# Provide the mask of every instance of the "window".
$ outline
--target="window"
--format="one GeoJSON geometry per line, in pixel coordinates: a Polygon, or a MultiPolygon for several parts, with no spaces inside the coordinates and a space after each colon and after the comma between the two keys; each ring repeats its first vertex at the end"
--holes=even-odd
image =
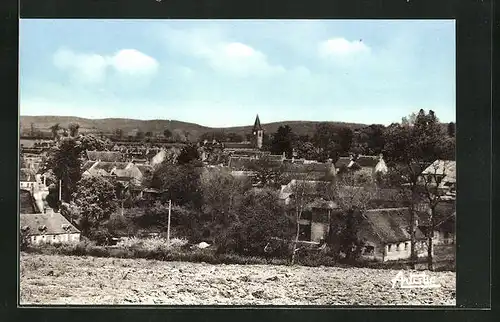
{"type": "Polygon", "coordinates": [[[401,249],[401,243],[398,243],[397,246],[397,251],[400,251],[401,249]]]}
{"type": "Polygon", "coordinates": [[[388,253],[389,252],[391,251],[391,246],[393,245],[389,244],[387,246],[388,253]]]}
{"type": "Polygon", "coordinates": [[[408,250],[409,243],[407,242],[405,242],[404,246],[404,250],[408,250]]]}

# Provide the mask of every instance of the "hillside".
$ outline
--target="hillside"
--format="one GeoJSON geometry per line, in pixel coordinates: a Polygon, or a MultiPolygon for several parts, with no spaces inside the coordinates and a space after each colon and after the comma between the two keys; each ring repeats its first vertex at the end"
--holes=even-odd
{"type": "MultiPolygon", "coordinates": [[[[81,132],[96,132],[111,133],[116,129],[122,129],[124,133],[139,129],[144,132],[153,132],[153,134],[160,134],[165,130],[187,132],[192,136],[197,138],[205,132],[218,131],[224,130],[227,134],[232,132],[244,136],[250,133],[253,126],[253,122],[247,126],[220,128],[211,128],[192,123],[183,122],[174,120],[141,120],[116,118],[98,119],[90,119],[67,116],[20,116],[20,127],[21,133],[25,133],[29,132],[32,124],[39,130],[43,132],[49,132],[51,126],[58,123],[63,127],[67,127],[69,123],[75,122],[79,124],[81,132]]],[[[316,126],[319,122],[311,121],[283,121],[263,124],[262,125],[266,133],[275,133],[279,126],[288,124],[296,134],[301,135],[307,134],[311,135],[314,133],[316,126]]],[[[365,124],[334,122],[334,124],[346,126],[354,129],[366,126],[365,124]]]]}

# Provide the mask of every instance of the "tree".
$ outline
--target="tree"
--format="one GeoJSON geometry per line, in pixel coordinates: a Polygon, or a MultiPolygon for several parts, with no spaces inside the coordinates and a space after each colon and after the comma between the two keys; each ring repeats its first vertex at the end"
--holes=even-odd
{"type": "Polygon", "coordinates": [[[415,205],[418,203],[419,197],[418,185],[420,176],[423,170],[433,162],[441,157],[443,153],[442,145],[444,136],[440,125],[436,116],[432,110],[427,115],[424,110],[420,110],[413,120],[413,113],[408,122],[403,122],[403,124],[392,124],[386,130],[384,135],[385,145],[385,154],[388,166],[394,171],[398,173],[398,176],[393,176],[399,180],[398,185],[405,189],[409,189],[410,199],[410,224],[411,246],[411,259],[414,266],[416,259],[415,239],[416,225],[416,212],[415,205]]]}
{"type": "Polygon", "coordinates": [[[280,187],[280,179],[283,173],[283,168],[281,163],[276,163],[271,161],[267,158],[263,157],[251,163],[248,168],[254,172],[254,182],[260,186],[264,186],[278,188],[280,187]]]}
{"type": "Polygon", "coordinates": [[[33,139],[36,136],[37,132],[37,130],[34,123],[31,123],[30,126],[30,135],[33,139]]]}
{"type": "Polygon", "coordinates": [[[196,145],[192,144],[188,144],[182,148],[181,152],[177,160],[177,161],[180,165],[190,163],[196,160],[199,160],[200,156],[197,148],[196,145]]]}
{"type": "Polygon", "coordinates": [[[208,226],[212,236],[220,236],[234,222],[239,221],[239,213],[237,210],[244,192],[250,188],[249,184],[243,179],[233,177],[228,170],[214,169],[205,169],[200,178],[200,184],[203,197],[203,213],[207,216],[208,226]]]}
{"type": "Polygon", "coordinates": [[[154,135],[153,134],[151,131],[149,131],[145,133],[145,137],[150,138],[154,135]]]}
{"type": "Polygon", "coordinates": [[[124,133],[122,129],[118,128],[114,131],[116,137],[119,139],[122,139],[124,135],[124,133]]]}
{"type": "Polygon", "coordinates": [[[316,193],[316,188],[315,183],[310,180],[308,180],[307,176],[305,180],[296,180],[292,181],[291,186],[292,193],[290,206],[294,214],[295,232],[295,236],[293,244],[291,259],[292,266],[295,262],[296,252],[298,251],[297,246],[299,241],[300,233],[300,222],[302,218],[303,213],[306,209],[307,205],[315,199],[316,193]]]}
{"type": "Polygon", "coordinates": [[[60,136],[59,135],[58,133],[61,128],[59,123],[56,123],[56,124],[50,127],[53,139],[55,140],[56,139],[60,136]]]}
{"type": "Polygon", "coordinates": [[[231,132],[232,133],[228,133],[227,136],[226,135],[228,141],[233,142],[241,142],[243,141],[243,137],[242,135],[231,132]]]}
{"type": "Polygon", "coordinates": [[[299,140],[296,145],[296,150],[299,158],[303,158],[309,160],[314,160],[318,158],[317,150],[311,142],[299,140]]]}
{"type": "Polygon", "coordinates": [[[313,137],[313,142],[315,146],[318,150],[318,161],[325,161],[331,158],[334,162],[338,159],[339,153],[342,149],[341,145],[339,143],[339,138],[337,133],[337,129],[332,123],[324,122],[317,125],[315,133],[313,137]]]}
{"type": "Polygon", "coordinates": [[[168,128],[164,130],[163,133],[163,134],[166,139],[170,139],[172,137],[172,133],[168,128]]]}
{"type": "Polygon", "coordinates": [[[108,150],[112,146],[112,142],[108,139],[102,139],[98,137],[93,134],[88,134],[84,135],[80,135],[75,142],[75,143],[79,145],[79,148],[81,152],[88,151],[86,150],[93,151],[103,151],[108,150]]]}
{"type": "Polygon", "coordinates": [[[442,202],[445,191],[440,186],[442,179],[451,174],[450,160],[443,160],[439,162],[435,162],[429,167],[424,175],[422,175],[422,181],[423,194],[429,210],[429,217],[427,231],[428,269],[431,271],[433,270],[433,234],[436,224],[437,219],[436,208],[442,202]]]}
{"type": "Polygon", "coordinates": [[[72,137],[76,137],[78,135],[78,131],[80,127],[81,126],[77,123],[70,123],[68,127],[69,131],[69,135],[72,137]]]}
{"type": "Polygon", "coordinates": [[[271,144],[271,152],[274,154],[280,154],[285,153],[287,157],[291,157],[295,139],[295,136],[290,126],[289,125],[285,125],[279,127],[277,131],[273,136],[271,144]]]}
{"type": "Polygon", "coordinates": [[[97,231],[101,230],[103,224],[108,220],[110,216],[116,209],[116,200],[115,187],[111,182],[100,176],[85,176],[78,183],[78,187],[73,196],[75,206],[78,207],[79,213],[78,223],[83,235],[92,238],[98,237],[97,231]]]}
{"type": "Polygon", "coordinates": [[[173,203],[177,205],[183,206],[185,205],[197,209],[201,208],[202,197],[200,183],[200,168],[196,167],[191,164],[175,165],[167,162],[163,162],[154,171],[151,183],[152,187],[162,191],[161,199],[165,202],[172,200],[173,203]]]}
{"type": "Polygon", "coordinates": [[[320,186],[320,193],[326,201],[334,202],[340,211],[339,218],[332,218],[330,225],[329,244],[333,246],[336,251],[337,258],[341,252],[345,254],[346,259],[352,259],[357,257],[361,252],[364,243],[358,236],[359,229],[362,223],[364,212],[369,208],[371,200],[375,198],[376,194],[376,187],[361,180],[353,173],[348,172],[335,177],[328,184],[320,186]]]}
{"type": "Polygon", "coordinates": [[[66,202],[70,201],[72,193],[76,191],[77,183],[80,179],[81,175],[81,164],[80,155],[82,151],[80,143],[73,138],[66,138],[63,140],[59,141],[56,147],[52,150],[47,158],[43,168],[44,171],[52,170],[53,175],[54,173],[58,186],[60,181],[61,183],[62,200],[66,202]]]}
{"type": "Polygon", "coordinates": [[[350,128],[346,127],[342,127],[338,129],[337,134],[339,142],[338,143],[340,147],[340,153],[348,153],[350,150],[353,142],[353,138],[354,136],[353,132],[350,128]]]}
{"type": "Polygon", "coordinates": [[[455,124],[454,122],[450,122],[447,127],[447,133],[449,137],[455,137],[455,124]]]}
{"type": "Polygon", "coordinates": [[[248,190],[242,195],[242,199],[238,211],[238,220],[230,224],[229,228],[221,232],[220,243],[220,247],[225,251],[233,251],[247,255],[264,255],[265,251],[265,247],[269,241],[275,238],[288,240],[293,234],[293,222],[289,216],[287,216],[282,206],[280,205],[277,192],[272,189],[264,189],[260,190],[248,190]]]}
{"type": "Polygon", "coordinates": [[[145,134],[142,130],[138,130],[140,131],[137,131],[136,135],[136,139],[141,141],[145,138],[145,134]]]}

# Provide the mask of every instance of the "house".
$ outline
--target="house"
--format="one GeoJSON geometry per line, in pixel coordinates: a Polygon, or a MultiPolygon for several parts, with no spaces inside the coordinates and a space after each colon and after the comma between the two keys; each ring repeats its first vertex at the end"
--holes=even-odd
{"type": "MultiPolygon", "coordinates": [[[[443,200],[437,204],[435,210],[433,238],[433,245],[449,245],[455,243],[455,231],[456,209],[456,205],[454,200],[443,200]]],[[[418,228],[426,235],[429,228],[430,222],[430,210],[428,204],[423,203],[419,205],[417,214],[418,218],[418,228]]]]}
{"type": "MultiPolygon", "coordinates": [[[[96,175],[106,177],[113,178],[119,181],[128,182],[132,183],[134,185],[140,185],[144,176],[144,175],[139,166],[131,162],[113,162],[89,161],[84,163],[82,176],[92,175],[96,175]]],[[[149,166],[143,165],[143,172],[149,166]]]]}
{"type": "Polygon", "coordinates": [[[36,174],[34,170],[32,169],[23,168],[21,169],[20,170],[20,178],[19,176],[20,184],[20,188],[23,189],[31,190],[37,184],[36,179],[36,174]]]}
{"type": "MultiPolygon", "coordinates": [[[[409,259],[411,255],[411,242],[409,218],[409,208],[387,208],[385,209],[376,209],[366,210],[362,216],[362,221],[358,233],[358,239],[364,242],[364,246],[361,255],[362,258],[366,259],[382,261],[402,260],[409,259]]],[[[427,250],[425,236],[417,227],[415,231],[416,245],[416,253],[418,257],[423,257],[427,256],[427,250]]]]}
{"type": "Polygon", "coordinates": [[[320,243],[328,237],[332,212],[338,208],[334,202],[324,200],[320,198],[317,198],[306,204],[299,221],[299,241],[309,241],[313,243],[320,243]]]}
{"type": "Polygon", "coordinates": [[[45,243],[56,244],[78,242],[80,241],[80,231],[59,213],[51,211],[44,214],[37,213],[23,214],[20,215],[20,228],[23,235],[27,237],[30,243],[36,244],[45,243]]]}
{"type": "Polygon", "coordinates": [[[436,160],[423,171],[421,175],[423,179],[430,183],[434,184],[438,183],[438,188],[445,191],[450,193],[450,196],[454,194],[456,190],[456,162],[448,160],[436,160]]]}
{"type": "Polygon", "coordinates": [[[372,178],[378,173],[384,174],[389,171],[381,153],[379,156],[374,156],[356,155],[352,154],[348,157],[340,157],[335,164],[338,173],[346,171],[354,171],[359,174],[367,177],[372,178]]]}

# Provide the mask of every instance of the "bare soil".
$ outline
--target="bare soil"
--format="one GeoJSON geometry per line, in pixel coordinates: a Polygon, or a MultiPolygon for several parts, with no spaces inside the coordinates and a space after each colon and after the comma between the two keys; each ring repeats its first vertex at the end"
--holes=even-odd
{"type": "Polygon", "coordinates": [[[441,287],[433,289],[408,289],[392,288],[391,281],[399,271],[382,269],[254,265],[215,265],[200,263],[178,262],[168,262],[140,259],[126,259],[28,254],[22,253],[20,265],[20,305],[50,304],[57,305],[74,304],[78,305],[149,304],[178,305],[455,305],[455,272],[425,272],[429,276],[434,276],[441,287]]]}

